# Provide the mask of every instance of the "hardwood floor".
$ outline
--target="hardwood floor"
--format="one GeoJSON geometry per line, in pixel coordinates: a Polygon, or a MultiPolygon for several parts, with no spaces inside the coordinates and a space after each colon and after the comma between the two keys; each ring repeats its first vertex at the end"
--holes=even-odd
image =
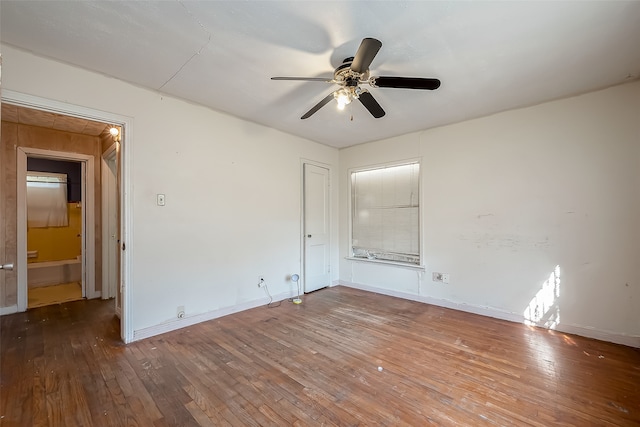
{"type": "Polygon", "coordinates": [[[119,341],[119,324],[112,311],[113,301],[90,300],[43,307],[1,318],[0,419],[2,426],[345,426],[349,425],[540,426],[636,426],[640,424],[640,350],[540,329],[337,286],[305,296],[302,306],[284,301],[280,307],[253,309],[127,345],[119,341]]]}
{"type": "Polygon", "coordinates": [[[80,282],[71,282],[53,285],[42,287],[38,287],[28,290],[28,309],[54,304],[59,304],[82,299],[82,286],[80,282]]]}

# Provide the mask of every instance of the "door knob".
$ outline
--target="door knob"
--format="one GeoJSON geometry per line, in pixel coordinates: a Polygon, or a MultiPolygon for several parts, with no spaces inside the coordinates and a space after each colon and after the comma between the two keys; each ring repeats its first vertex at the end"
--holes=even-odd
{"type": "Polygon", "coordinates": [[[307,237],[310,238],[313,236],[310,234],[308,234],[307,237]]]}
{"type": "Polygon", "coordinates": [[[10,264],[6,264],[0,265],[0,269],[9,270],[13,270],[14,266],[12,263],[10,264]]]}

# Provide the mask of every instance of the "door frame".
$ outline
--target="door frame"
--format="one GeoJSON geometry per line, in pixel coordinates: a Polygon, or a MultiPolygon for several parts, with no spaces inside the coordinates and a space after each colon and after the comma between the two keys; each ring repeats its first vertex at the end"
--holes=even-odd
{"type": "Polygon", "coordinates": [[[331,279],[333,266],[332,231],[332,180],[331,178],[333,173],[331,165],[309,159],[301,158],[300,171],[300,240],[300,248],[301,254],[300,261],[301,281],[300,286],[304,294],[306,287],[306,274],[305,270],[306,262],[306,245],[305,222],[305,166],[306,164],[322,168],[328,170],[328,180],[327,184],[328,196],[327,204],[328,214],[328,243],[329,252],[328,256],[329,262],[329,282],[328,286],[332,287],[332,281],[331,279]]]}
{"type": "Polygon", "coordinates": [[[17,217],[17,301],[18,311],[26,311],[28,303],[28,296],[27,239],[27,205],[26,201],[27,185],[27,158],[40,158],[53,160],[79,162],[82,166],[81,181],[82,223],[82,296],[90,299],[100,297],[100,292],[95,292],[95,244],[91,244],[95,239],[95,196],[94,179],[87,179],[94,176],[94,156],[68,152],[63,152],[27,147],[17,147],[17,217]]]}
{"type": "MultiPolygon", "coordinates": [[[[117,298],[117,290],[112,287],[113,279],[117,284],[118,276],[118,271],[117,266],[110,266],[111,253],[113,246],[112,238],[110,231],[111,221],[109,213],[112,206],[117,205],[117,158],[118,142],[114,142],[109,148],[102,153],[101,158],[101,176],[102,242],[102,299],[117,298]],[[112,161],[116,161],[116,176],[112,174],[108,165],[112,161]]],[[[120,315],[119,310],[119,305],[116,301],[116,314],[120,315]]]]}
{"type": "Polygon", "coordinates": [[[3,88],[0,99],[2,102],[34,109],[107,123],[120,126],[122,130],[121,145],[121,161],[118,169],[121,186],[121,193],[119,197],[121,249],[120,256],[120,283],[122,299],[121,303],[122,307],[120,320],[121,326],[121,338],[126,343],[133,341],[133,326],[131,320],[131,299],[132,250],[124,250],[126,241],[128,248],[133,247],[132,206],[132,190],[131,179],[134,126],[133,118],[104,111],[9,90],[3,88]]]}

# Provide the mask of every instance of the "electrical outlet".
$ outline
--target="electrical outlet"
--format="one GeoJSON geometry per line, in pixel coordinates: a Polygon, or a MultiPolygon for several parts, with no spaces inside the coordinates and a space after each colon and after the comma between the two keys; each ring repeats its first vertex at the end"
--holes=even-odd
{"type": "Polygon", "coordinates": [[[185,307],[183,306],[178,306],[177,309],[177,318],[181,319],[185,317],[185,307]]]}
{"type": "Polygon", "coordinates": [[[261,288],[265,286],[266,284],[263,276],[261,274],[258,278],[258,287],[261,288]]]}
{"type": "Polygon", "coordinates": [[[437,282],[443,282],[443,274],[438,272],[433,272],[432,275],[432,281],[437,282]]]}
{"type": "Polygon", "coordinates": [[[446,284],[448,284],[450,280],[450,274],[446,273],[443,273],[442,276],[442,282],[446,284]]]}

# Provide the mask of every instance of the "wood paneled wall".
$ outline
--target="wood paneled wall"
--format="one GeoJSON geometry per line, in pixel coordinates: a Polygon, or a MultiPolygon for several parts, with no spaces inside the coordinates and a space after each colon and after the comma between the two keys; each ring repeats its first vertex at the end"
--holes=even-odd
{"type": "MultiPolygon", "coordinates": [[[[94,156],[95,174],[94,178],[95,198],[95,257],[96,261],[95,270],[95,290],[101,290],[102,267],[101,216],[101,142],[99,136],[90,136],[53,130],[34,126],[2,121],[1,139],[2,161],[2,181],[4,202],[2,215],[5,221],[5,256],[6,262],[15,261],[17,257],[17,231],[16,227],[17,205],[17,187],[16,183],[17,165],[17,147],[28,147],[63,152],[69,152],[94,156]]],[[[17,270],[5,272],[5,286],[0,291],[0,308],[17,304],[17,270]]]]}

